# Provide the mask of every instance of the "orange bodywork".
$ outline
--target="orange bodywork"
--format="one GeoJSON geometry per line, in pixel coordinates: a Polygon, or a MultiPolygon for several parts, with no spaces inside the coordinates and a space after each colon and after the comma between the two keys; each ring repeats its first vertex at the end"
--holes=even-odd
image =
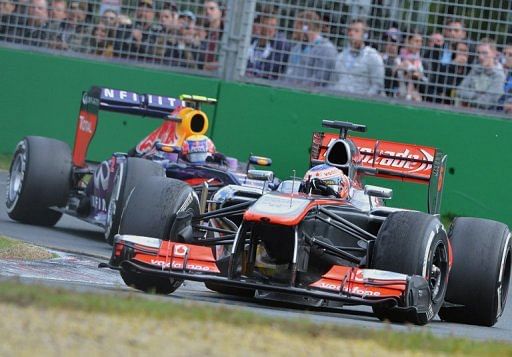
{"type": "Polygon", "coordinates": [[[317,281],[311,284],[310,287],[362,296],[367,297],[377,297],[381,298],[392,297],[398,297],[402,296],[406,288],[407,282],[405,279],[371,279],[365,278],[365,272],[370,271],[367,269],[362,269],[355,267],[340,266],[335,265],[317,281]]]}
{"type": "Polygon", "coordinates": [[[345,201],[325,198],[317,199],[310,199],[306,194],[280,195],[268,194],[261,198],[244,213],[244,221],[253,222],[263,222],[271,224],[290,226],[295,226],[299,224],[310,210],[317,206],[324,205],[343,205],[345,201]]]}
{"type": "Polygon", "coordinates": [[[183,269],[206,272],[213,273],[220,273],[215,261],[211,248],[207,247],[166,241],[163,241],[159,249],[155,249],[154,254],[149,253],[146,247],[144,249],[136,249],[133,260],[159,267],[163,270],[166,269],[183,269]],[[186,268],[183,267],[186,259],[186,268]]]}
{"type": "MultiPolygon", "coordinates": [[[[354,143],[358,150],[359,154],[355,158],[356,164],[366,168],[372,168],[380,170],[375,176],[391,179],[419,183],[428,184],[432,174],[433,164],[437,149],[431,147],[366,138],[348,136],[348,138],[354,143]]],[[[316,146],[312,151],[311,159],[323,161],[325,157],[329,144],[340,138],[338,133],[314,133],[313,138],[313,145],[316,146]]]]}

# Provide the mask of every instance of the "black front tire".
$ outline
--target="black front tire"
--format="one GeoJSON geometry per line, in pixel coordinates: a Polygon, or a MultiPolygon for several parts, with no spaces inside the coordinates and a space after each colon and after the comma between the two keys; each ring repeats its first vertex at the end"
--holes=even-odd
{"type": "Polygon", "coordinates": [[[424,277],[428,282],[431,295],[430,305],[425,312],[410,313],[404,313],[400,310],[377,305],[373,307],[373,311],[380,320],[388,320],[394,322],[409,322],[419,325],[424,325],[434,318],[443,304],[448,282],[449,246],[446,232],[438,218],[421,212],[399,211],[390,214],[379,230],[373,253],[372,268],[410,275],[418,275],[424,277]]]}
{"type": "Polygon", "coordinates": [[[71,151],[69,145],[61,141],[50,138],[35,136],[28,136],[18,143],[10,168],[7,186],[6,204],[8,216],[12,219],[24,223],[45,226],[54,226],[61,217],[63,213],[50,209],[51,206],[61,207],[65,206],[71,186],[71,174],[72,170],[71,151]]]}
{"type": "Polygon", "coordinates": [[[128,157],[126,163],[123,168],[119,168],[116,174],[113,185],[112,195],[109,201],[107,213],[107,221],[104,234],[106,240],[108,244],[113,245],[115,235],[118,233],[123,208],[130,194],[136,185],[143,180],[153,176],[165,177],[165,171],[161,165],[146,159],[128,157]]]}
{"type": "MultiPolygon", "coordinates": [[[[137,185],[129,197],[121,218],[119,233],[151,237],[167,240],[176,238],[170,236],[170,231],[178,212],[188,211],[194,216],[199,214],[199,202],[192,188],[184,182],[164,177],[150,177],[137,185]]],[[[134,271],[124,270],[121,275],[126,284],[140,290],[147,292],[152,291],[163,294],[169,294],[176,290],[181,284],[183,280],[147,276],[134,271]]]]}
{"type": "Polygon", "coordinates": [[[460,217],[455,219],[451,227],[449,236],[453,252],[453,263],[446,298],[447,302],[461,306],[443,307],[439,313],[440,318],[445,321],[487,326],[493,326],[501,315],[504,310],[510,285],[512,257],[512,244],[510,231],[505,224],[491,220],[476,218],[460,217]]]}

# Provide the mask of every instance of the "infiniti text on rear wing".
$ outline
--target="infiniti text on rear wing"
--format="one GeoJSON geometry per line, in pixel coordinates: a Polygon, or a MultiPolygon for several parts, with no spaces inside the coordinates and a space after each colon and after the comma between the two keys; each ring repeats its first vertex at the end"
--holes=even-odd
{"type": "MultiPolygon", "coordinates": [[[[439,214],[444,174],[446,163],[446,154],[435,148],[388,141],[357,137],[348,137],[356,146],[359,156],[354,158],[354,162],[360,174],[372,175],[383,178],[423,184],[428,184],[428,211],[433,214],[439,214]]],[[[310,161],[312,165],[323,163],[329,144],[339,139],[340,134],[317,132],[313,134],[313,138],[310,161]]]]}
{"type": "Polygon", "coordinates": [[[181,99],[151,94],[140,94],[128,91],[108,88],[92,87],[89,91],[83,92],[76,130],[74,147],[73,152],[73,164],[79,167],[86,167],[85,159],[88,147],[95,133],[98,122],[99,110],[147,117],[173,120],[172,113],[176,110],[187,106],[187,103],[181,99]]]}

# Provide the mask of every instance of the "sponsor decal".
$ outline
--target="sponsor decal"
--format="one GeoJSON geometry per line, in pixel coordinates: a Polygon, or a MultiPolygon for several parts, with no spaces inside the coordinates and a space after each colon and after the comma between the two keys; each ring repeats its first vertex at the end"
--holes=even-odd
{"type": "Polygon", "coordinates": [[[357,286],[355,286],[348,289],[349,288],[344,288],[343,290],[352,294],[361,295],[364,297],[365,296],[373,296],[377,297],[381,295],[382,294],[378,291],[367,290],[357,286]]]}
{"type": "Polygon", "coordinates": [[[320,288],[328,289],[333,290],[338,290],[340,289],[340,285],[336,284],[321,282],[319,285],[320,288]]]}
{"type": "Polygon", "coordinates": [[[87,133],[92,134],[93,132],[92,124],[84,115],[80,115],[79,118],[79,129],[84,132],[87,133]]]}
{"type": "Polygon", "coordinates": [[[431,163],[409,161],[401,159],[402,158],[408,159],[433,161],[433,156],[429,154],[426,150],[420,148],[421,155],[413,154],[408,148],[401,152],[387,151],[381,151],[376,155],[374,156],[372,148],[362,147],[360,151],[362,155],[362,163],[366,163],[372,165],[385,167],[400,168],[411,170],[410,173],[433,169],[431,163]],[[391,157],[385,157],[387,156],[393,156],[391,157]]]}
{"type": "Polygon", "coordinates": [[[174,246],[173,251],[173,255],[176,256],[185,256],[187,253],[189,249],[186,245],[178,244],[174,246]]]}
{"type": "Polygon", "coordinates": [[[169,268],[170,266],[170,262],[167,262],[160,260],[151,259],[151,264],[154,265],[164,268],[169,268]]]}
{"type": "MultiPolygon", "coordinates": [[[[209,267],[195,264],[187,264],[186,269],[192,270],[203,271],[209,271],[210,269],[209,267]]],[[[183,269],[183,264],[181,263],[173,262],[172,265],[172,269],[183,269]]]]}
{"type": "Polygon", "coordinates": [[[98,188],[101,190],[107,190],[109,185],[110,171],[109,162],[104,160],[94,173],[93,179],[94,181],[94,187],[98,188]]]}
{"type": "Polygon", "coordinates": [[[91,204],[96,210],[103,211],[107,211],[106,199],[98,197],[93,195],[92,197],[91,195],[91,204]]]}
{"type": "Polygon", "coordinates": [[[99,99],[94,97],[89,96],[87,93],[85,93],[82,98],[82,103],[85,105],[91,104],[95,105],[99,105],[99,99]]]}
{"type": "Polygon", "coordinates": [[[178,210],[177,213],[184,211],[192,202],[194,198],[194,197],[190,191],[186,199],[178,210]]]}
{"type": "Polygon", "coordinates": [[[111,100],[125,102],[131,104],[136,104],[140,105],[141,101],[140,96],[136,93],[122,90],[118,90],[106,88],[102,88],[101,99],[107,100],[111,100]]]}
{"type": "MultiPolygon", "coordinates": [[[[153,259],[152,258],[150,264],[166,269],[170,268],[175,269],[183,269],[183,263],[176,262],[172,262],[172,265],[170,262],[166,262],[161,260],[153,259]]],[[[210,271],[210,267],[201,265],[195,264],[187,264],[186,269],[200,271],[210,271]]]]}

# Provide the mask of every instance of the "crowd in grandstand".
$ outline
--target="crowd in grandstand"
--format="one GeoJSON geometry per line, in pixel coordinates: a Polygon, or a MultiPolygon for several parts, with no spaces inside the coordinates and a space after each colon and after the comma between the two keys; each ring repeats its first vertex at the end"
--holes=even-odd
{"type": "MultiPolygon", "coordinates": [[[[439,31],[428,34],[413,30],[405,31],[394,25],[381,32],[371,31],[364,19],[352,19],[346,25],[345,44],[341,49],[336,46],[329,31],[330,24],[314,9],[296,12],[292,28],[282,28],[276,7],[264,6],[257,10],[247,55],[246,76],[271,81],[288,86],[318,88],[367,96],[382,96],[493,110],[501,110],[512,114],[512,46],[506,46],[500,53],[493,40],[487,37],[472,42],[468,37],[464,22],[455,18],[448,19],[439,31]]],[[[119,0],[103,0],[100,6],[80,0],[33,0],[0,0],[0,41],[113,58],[122,58],[149,63],[209,71],[219,69],[219,50],[224,30],[224,9],[220,1],[203,1],[200,14],[180,7],[173,1],[164,0],[156,5],[153,0],[138,0],[133,13],[123,10],[119,0]]]]}

